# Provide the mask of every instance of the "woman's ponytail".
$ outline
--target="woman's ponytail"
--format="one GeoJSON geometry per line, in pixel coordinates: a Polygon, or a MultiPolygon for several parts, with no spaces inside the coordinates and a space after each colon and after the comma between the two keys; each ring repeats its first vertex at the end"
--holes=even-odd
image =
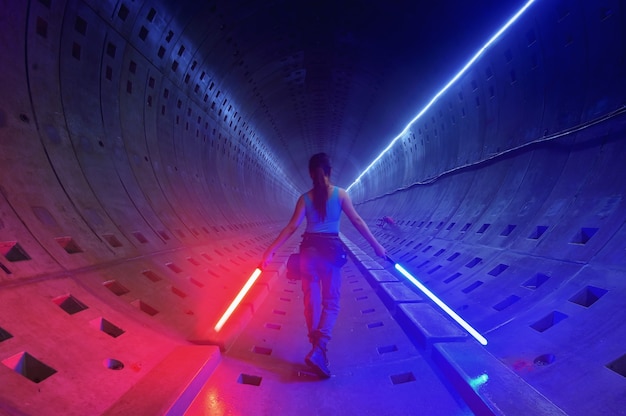
{"type": "Polygon", "coordinates": [[[309,164],[309,170],[313,183],[313,206],[324,222],[326,216],[326,204],[329,197],[325,177],[330,175],[331,170],[329,157],[324,153],[318,153],[311,157],[309,164]]]}

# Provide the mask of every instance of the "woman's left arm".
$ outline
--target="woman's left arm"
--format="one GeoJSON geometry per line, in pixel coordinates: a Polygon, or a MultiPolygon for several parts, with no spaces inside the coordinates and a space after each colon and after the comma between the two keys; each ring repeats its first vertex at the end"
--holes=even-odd
{"type": "Polygon", "coordinates": [[[274,254],[296,231],[302,222],[305,216],[305,206],[304,197],[300,196],[298,200],[293,214],[289,222],[265,251],[262,258],[261,268],[263,268],[271,261],[274,254]]]}

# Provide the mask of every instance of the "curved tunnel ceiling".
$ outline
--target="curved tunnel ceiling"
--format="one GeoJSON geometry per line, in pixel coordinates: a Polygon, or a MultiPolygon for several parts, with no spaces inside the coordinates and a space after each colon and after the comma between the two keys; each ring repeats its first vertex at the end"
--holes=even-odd
{"type": "MultiPolygon", "coordinates": [[[[205,330],[241,286],[265,248],[289,218],[296,196],[310,186],[306,165],[311,154],[324,150],[334,158],[333,181],[347,188],[497,29],[522,6],[523,2],[322,2],[30,0],[3,4],[0,71],[0,306],[0,382],[16,387],[1,395],[0,411],[30,414],[44,402],[102,413],[146,377],[145,373],[181,344],[229,343],[205,330]],[[116,361],[106,361],[105,369],[91,367],[91,354],[101,358],[102,352],[134,362],[122,384],[109,374],[116,361]],[[67,392],[105,390],[97,405],[67,392]],[[18,370],[34,363],[35,379],[18,370]],[[36,386],[49,386],[34,398],[36,386]]],[[[417,120],[350,190],[358,210],[388,250],[490,339],[489,355],[568,414],[619,413],[623,407],[626,360],[623,298],[626,239],[624,199],[626,56],[625,10],[621,1],[538,1],[417,120]],[[544,370],[530,371],[527,362],[544,355],[552,358],[544,370]],[[565,380],[573,382],[576,396],[560,387],[565,380]]],[[[348,226],[344,237],[357,252],[364,241],[348,226]]],[[[264,275],[261,287],[283,271],[278,264],[264,275]]],[[[367,259],[367,247],[354,258],[367,259]]],[[[286,246],[282,259],[297,243],[286,246]]]]}

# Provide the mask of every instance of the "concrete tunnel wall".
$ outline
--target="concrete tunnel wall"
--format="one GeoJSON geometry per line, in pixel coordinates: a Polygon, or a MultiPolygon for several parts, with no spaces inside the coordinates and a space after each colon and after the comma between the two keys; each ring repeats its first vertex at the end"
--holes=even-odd
{"type": "MultiPolygon", "coordinates": [[[[214,342],[207,330],[239,288],[267,244],[285,222],[300,189],[290,178],[300,174],[285,171],[255,127],[265,122],[263,109],[245,107],[254,91],[236,84],[231,59],[211,65],[215,73],[204,73],[208,63],[196,61],[175,21],[159,21],[147,4],[42,0],[4,4],[0,109],[0,246],[0,379],[3,389],[0,411],[30,413],[45,406],[101,413],[137,383],[175,347],[188,340],[214,342]],[[132,370],[121,379],[115,372],[116,359],[132,370]]],[[[392,255],[407,266],[490,339],[490,351],[556,404],[573,410],[600,396],[605,410],[613,410],[623,389],[626,363],[623,299],[626,238],[623,197],[625,64],[624,8],[617,2],[573,3],[526,16],[431,108],[352,190],[357,207],[392,255]],[[541,368],[532,364],[539,356],[548,364],[541,368]],[[377,222],[389,215],[396,225],[377,222]]],[[[217,57],[228,54],[227,39],[219,36],[201,47],[217,57]]]]}

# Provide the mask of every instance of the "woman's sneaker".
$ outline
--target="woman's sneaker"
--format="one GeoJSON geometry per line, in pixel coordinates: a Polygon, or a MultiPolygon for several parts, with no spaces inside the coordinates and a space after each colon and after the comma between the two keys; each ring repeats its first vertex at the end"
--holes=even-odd
{"type": "Polygon", "coordinates": [[[326,357],[326,353],[323,349],[318,346],[314,346],[312,350],[309,352],[305,358],[305,362],[322,378],[329,378],[331,375],[330,371],[328,367],[328,361],[326,357]]]}

